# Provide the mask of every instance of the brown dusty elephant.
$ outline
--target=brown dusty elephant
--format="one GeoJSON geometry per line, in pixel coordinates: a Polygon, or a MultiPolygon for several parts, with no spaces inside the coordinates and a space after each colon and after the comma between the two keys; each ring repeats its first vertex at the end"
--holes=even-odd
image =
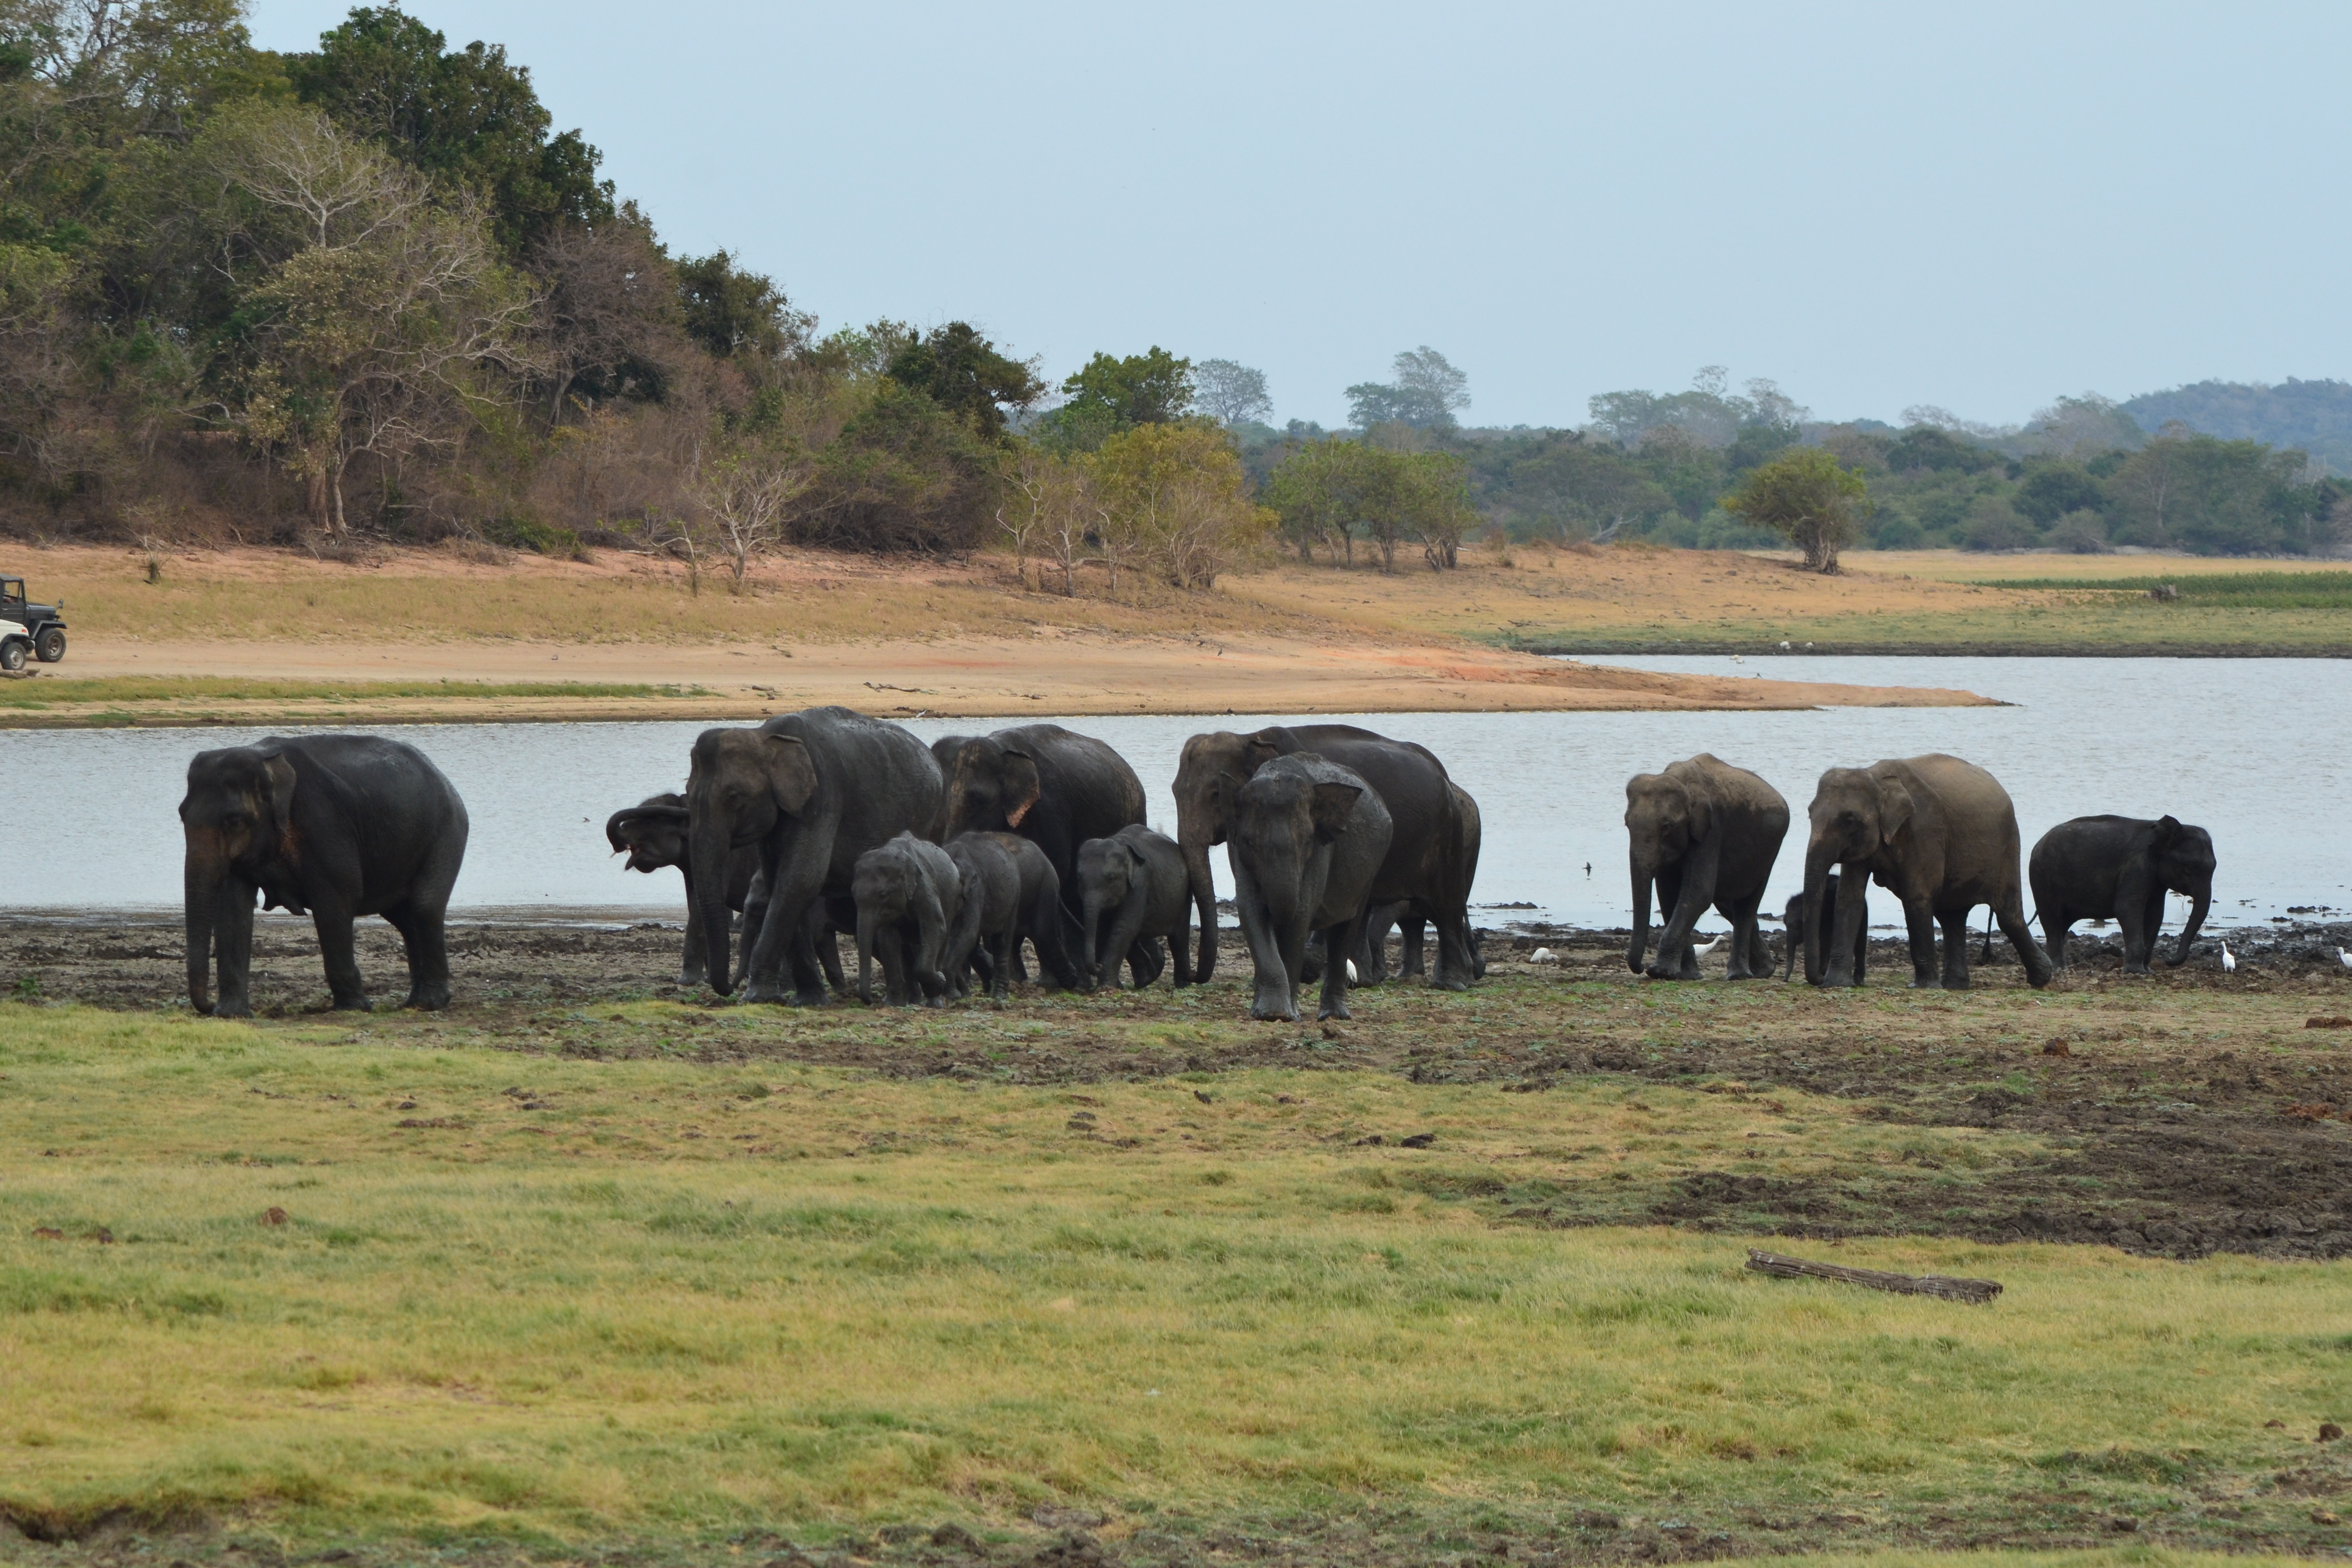
{"type": "Polygon", "coordinates": [[[1310,752],[1359,775],[1380,797],[1393,824],[1393,836],[1369,895],[1373,904],[1402,903],[1431,919],[1438,928],[1439,948],[1433,986],[1464,991],[1477,975],[1478,964],[1468,918],[1468,897],[1477,866],[1480,829],[1475,804],[1451,781],[1443,763],[1426,748],[1347,724],[1274,726],[1248,735],[1222,731],[1194,735],[1185,744],[1173,790],[1178,807],[1178,837],[1202,925],[1195,982],[1205,982],[1213,973],[1217,947],[1215,897],[1208,850],[1229,837],[1240,789],[1275,757],[1310,752]]]}
{"type": "Polygon", "coordinates": [[[1843,987],[1855,983],[1852,951],[1864,912],[1865,879],[1874,878],[1903,903],[1913,962],[1915,988],[1968,987],[1967,925],[1972,908],[1989,904],[2035,988],[2048,984],[2053,966],[2025,923],[2021,884],[2021,837],[2011,797],[1988,772],[1958,758],[1937,753],[1877,763],[1865,769],[1838,768],[1823,773],[1810,809],[1810,835],[1805,867],[1805,927],[1820,931],[1825,883],[1832,867],[1842,873],[1829,941],[1806,947],[1807,982],[1843,987]],[[1944,960],[1939,979],[1936,959],[1936,925],[1944,932],[1944,960]]]}
{"type": "Polygon", "coordinates": [[[1654,979],[1697,980],[1700,973],[1690,939],[1695,923],[1711,905],[1733,924],[1727,979],[1769,976],[1771,955],[1757,927],[1761,900],[1790,823],[1786,799],[1759,775],[1704,753],[1628,781],[1626,816],[1633,908],[1628,966],[1654,979]],[[1644,967],[1653,887],[1665,919],[1654,960],[1644,967]]]}

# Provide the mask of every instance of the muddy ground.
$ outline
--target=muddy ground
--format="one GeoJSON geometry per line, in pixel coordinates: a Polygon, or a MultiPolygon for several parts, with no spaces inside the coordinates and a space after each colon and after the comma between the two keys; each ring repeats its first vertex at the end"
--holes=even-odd
{"type": "MultiPolygon", "coordinates": [[[[621,925],[583,919],[454,921],[449,932],[457,1002],[447,1016],[387,1017],[389,1029],[530,1053],[798,1060],[887,1074],[1057,1083],[1269,1066],[1391,1071],[1418,1082],[1489,1082],[1530,1094],[1609,1074],[1765,1099],[1782,1088],[1857,1103],[1888,1122],[1982,1127],[2037,1135],[2042,1156],[1983,1169],[1904,1168],[1801,1179],[1743,1173],[1735,1163],[1662,1182],[1533,1183],[1443,1177],[1435,1195],[1475,1205],[1497,1221],[1543,1226],[1656,1223],[1811,1237],[1900,1233],[2100,1243],[2171,1258],[2227,1251],[2284,1257],[2352,1256],[2352,971],[2336,954],[2352,944],[2352,923],[2269,926],[2223,932],[2240,964],[2227,974],[2210,940],[2182,970],[2125,977],[2116,940],[2077,937],[2074,968],[2036,1002],[2011,954],[1998,948],[1969,994],[1913,993],[1899,942],[1875,945],[1869,990],[1857,998],[1772,982],[1662,986],[1630,975],[1617,933],[1524,926],[1486,934],[1490,979],[1465,998],[1397,981],[1365,995],[1353,1022],[1322,1026],[1249,1024],[1230,932],[1214,985],[1180,999],[1166,989],[1081,998],[1023,993],[1010,1006],[867,1013],[852,1003],[814,1013],[761,1009],[758,1029],[708,1027],[737,1015],[720,998],[672,984],[680,932],[656,921],[621,925]],[[688,1002],[691,1009],[627,1028],[583,1010],[594,1003],[646,999],[688,1002]]],[[[116,1008],[184,1008],[182,942],[176,919],[0,916],[0,991],[116,1008]]],[[[310,922],[275,916],[258,923],[254,994],[264,1017],[302,1017],[326,1006],[310,922]]],[[[398,999],[404,977],[394,932],[374,921],[362,922],[361,961],[380,1003],[398,999]]]]}

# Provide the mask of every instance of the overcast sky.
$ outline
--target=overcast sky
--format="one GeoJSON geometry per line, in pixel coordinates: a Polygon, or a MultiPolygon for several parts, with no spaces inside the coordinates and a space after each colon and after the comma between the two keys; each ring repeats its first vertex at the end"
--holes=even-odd
{"type": "MultiPolygon", "coordinates": [[[[1058,379],[1097,349],[1234,358],[1266,372],[1280,417],[1343,421],[1347,384],[1386,378],[1395,351],[1428,342],[1468,373],[1474,424],[1581,424],[1596,391],[1682,388],[1701,363],[1776,379],[1819,417],[1895,417],[1915,402],[2011,423],[2062,392],[2129,395],[2192,380],[2352,376],[2345,61],[2352,57],[2352,5],[1281,5],[772,4],[771,0],[412,0],[407,8],[461,44],[482,37],[530,67],[559,128],[580,127],[677,251],[728,248],[832,326],[877,319],[971,320],[1058,379]]],[[[253,0],[257,43],[306,48],[348,8],[328,0],[253,0]]]]}

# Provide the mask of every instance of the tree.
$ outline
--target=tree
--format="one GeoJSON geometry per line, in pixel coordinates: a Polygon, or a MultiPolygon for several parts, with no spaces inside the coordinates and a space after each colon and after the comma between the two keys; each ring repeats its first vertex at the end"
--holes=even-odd
{"type": "Polygon", "coordinates": [[[686,347],[677,278],[643,216],[630,203],[611,220],[593,227],[569,222],[553,230],[530,256],[530,266],[544,289],[534,327],[545,375],[551,424],[561,419],[566,397],[578,386],[591,396],[659,398],[686,347]]]}
{"type": "Polygon", "coordinates": [[[1192,412],[1196,396],[1192,363],[1155,345],[1141,354],[1120,357],[1099,352],[1061,384],[1065,404],[1045,415],[1034,428],[1037,438],[1063,453],[1092,452],[1115,435],[1138,426],[1183,418],[1192,412]]]}
{"type": "Polygon", "coordinates": [[[1045,392],[1032,363],[1011,359],[970,324],[955,321],[906,342],[888,360],[883,372],[890,380],[924,394],[939,406],[965,420],[980,435],[992,440],[1004,434],[1007,409],[1025,409],[1045,392]]]}
{"type": "Polygon", "coordinates": [[[738,447],[707,462],[698,462],[690,484],[691,492],[708,523],[709,542],[729,560],[731,593],[741,594],[750,562],[782,543],[788,506],[810,486],[808,465],[794,455],[757,445],[738,447]]]}
{"type": "Polygon", "coordinates": [[[1867,491],[1863,474],[1841,466],[1833,456],[1819,447],[1800,447],[1789,451],[1752,470],[1738,489],[1721,501],[1724,510],[1755,526],[1785,535],[1801,550],[1808,569],[1826,574],[1837,571],[1839,550],[1854,540],[1867,510],[1867,491]]]}
{"type": "Polygon", "coordinates": [[[1455,410],[1470,405],[1466,375],[1452,365],[1441,353],[1425,344],[1417,349],[1399,353],[1392,363],[1396,380],[1391,384],[1361,383],[1347,388],[1352,424],[1366,431],[1382,424],[1402,424],[1417,428],[1451,428],[1455,410]]]}
{"type": "Polygon", "coordinates": [[[446,51],[445,36],[392,5],[355,7],[344,23],[321,36],[319,51],[288,57],[288,72],[299,100],[320,108],[342,128],[381,142],[405,163],[451,185],[468,187],[484,205],[493,235],[507,257],[519,258],[564,221],[593,226],[614,216],[613,185],[595,177],[601,155],[574,131],[550,136],[551,117],[538,100],[527,68],[508,64],[503,47],[477,41],[457,51],[446,51]]]}
{"type": "Polygon", "coordinates": [[[993,522],[999,479],[998,448],[924,394],[886,376],[873,384],[870,398],[818,455],[812,491],[795,530],[807,542],[868,551],[923,553],[962,552],[978,546],[993,522]]]}
{"type": "Polygon", "coordinates": [[[1260,550],[1276,527],[1276,516],[1250,499],[1242,467],[1222,432],[1193,423],[1158,422],[1138,426],[1109,439],[1086,462],[1103,523],[1100,532],[1114,589],[1120,561],[1148,563],[1178,588],[1206,590],[1220,574],[1260,550]]]}
{"type": "Polygon", "coordinates": [[[1279,520],[1280,528],[1297,548],[1303,562],[1312,563],[1312,550],[1319,544],[1329,551],[1334,566],[1340,565],[1344,551],[1348,565],[1352,563],[1353,525],[1359,514],[1355,493],[1359,454],[1366,449],[1355,442],[1326,439],[1294,445],[1270,474],[1265,495],[1279,520]]]}
{"type": "Polygon", "coordinates": [[[722,249],[702,258],[682,258],[676,264],[685,331],[714,357],[730,361],[771,362],[781,359],[803,343],[814,319],[793,310],[782,290],[767,276],[740,268],[728,251],[722,249]]]}
{"type": "Polygon", "coordinates": [[[229,209],[247,219],[224,233],[224,268],[245,262],[263,272],[250,291],[249,355],[240,395],[226,410],[230,422],[305,481],[313,523],[337,536],[348,531],[343,479],[352,459],[364,452],[391,464],[419,445],[451,439],[451,423],[499,401],[484,371],[524,372],[530,364],[522,341],[530,300],[498,260],[482,218],[467,207],[436,205],[424,181],[373,149],[344,137],[316,110],[262,109],[209,130],[198,161],[219,179],[229,209]],[[268,263],[280,247],[290,252],[273,267],[268,263]]]}
{"type": "Polygon", "coordinates": [[[1264,373],[1229,360],[1211,358],[1193,367],[1192,377],[1197,394],[1195,400],[1200,410],[1229,429],[1246,422],[1263,422],[1271,418],[1273,408],[1264,373]]]}

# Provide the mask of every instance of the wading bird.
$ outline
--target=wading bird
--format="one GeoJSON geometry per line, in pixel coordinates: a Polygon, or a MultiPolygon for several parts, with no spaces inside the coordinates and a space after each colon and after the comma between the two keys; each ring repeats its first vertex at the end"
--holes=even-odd
{"type": "Polygon", "coordinates": [[[2231,953],[2225,941],[2221,944],[2221,963],[2225,973],[2233,973],[2237,965],[2235,956],[2231,953]]]}

